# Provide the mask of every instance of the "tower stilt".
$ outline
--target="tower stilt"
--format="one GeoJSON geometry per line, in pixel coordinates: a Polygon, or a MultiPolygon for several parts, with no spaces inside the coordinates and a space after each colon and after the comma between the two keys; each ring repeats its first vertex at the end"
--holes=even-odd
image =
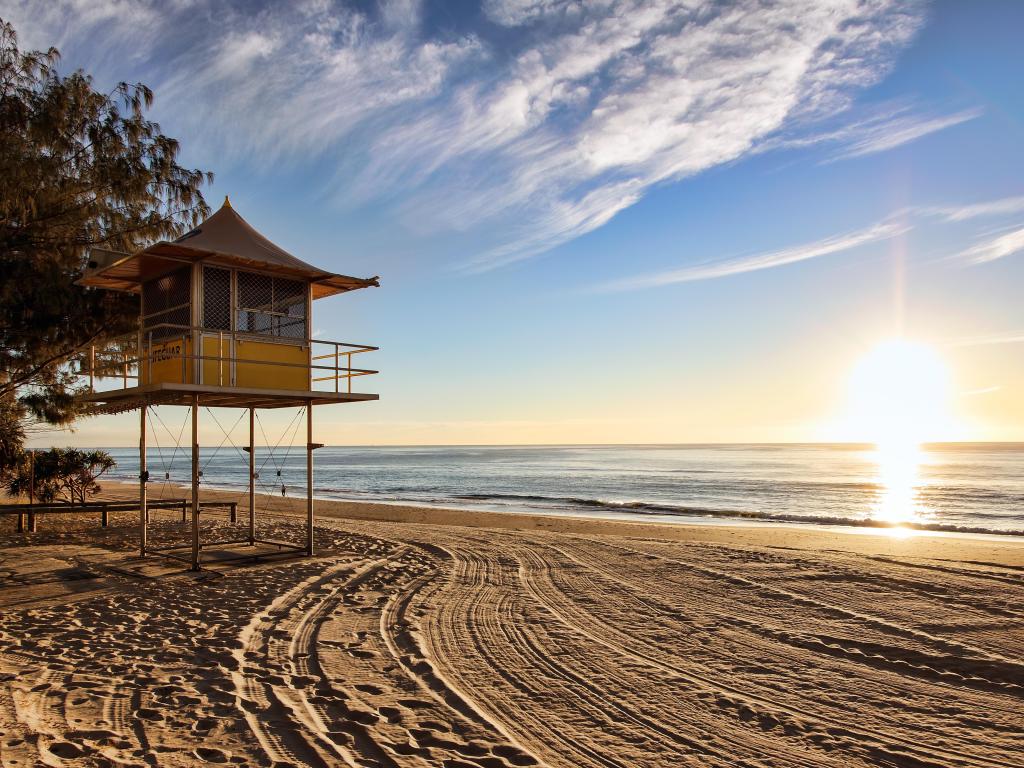
{"type": "Polygon", "coordinates": [[[314,448],[313,441],[313,404],[311,400],[307,403],[307,526],[306,549],[307,555],[313,555],[313,530],[314,510],[313,487],[314,475],[313,452],[314,448]]]}
{"type": "Polygon", "coordinates": [[[255,478],[254,433],[255,411],[255,407],[250,407],[249,412],[249,513],[249,545],[255,545],[255,478]]]}
{"type": "Polygon", "coordinates": [[[195,392],[192,396],[192,479],[192,545],[191,570],[196,571],[200,570],[199,525],[199,461],[198,424],[199,394],[195,392]]]}
{"type": "Polygon", "coordinates": [[[148,526],[147,489],[146,485],[147,475],[147,407],[144,403],[140,409],[139,465],[140,469],[139,480],[139,515],[140,537],[140,557],[145,557],[148,543],[148,526]]]}

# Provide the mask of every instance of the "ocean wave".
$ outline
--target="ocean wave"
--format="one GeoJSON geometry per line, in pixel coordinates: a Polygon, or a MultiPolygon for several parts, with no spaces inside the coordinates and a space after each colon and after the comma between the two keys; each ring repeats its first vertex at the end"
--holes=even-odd
{"type": "Polygon", "coordinates": [[[616,509],[644,512],[655,512],[689,514],[705,514],[728,513],[735,511],[690,506],[638,501],[616,501],[591,498],[567,496],[554,496],[531,494],[510,494],[494,493],[492,494],[455,494],[451,498],[469,501],[507,500],[514,501],[565,504],[576,506],[616,509]]]}
{"type": "Polygon", "coordinates": [[[748,510],[713,508],[638,501],[616,501],[590,498],[549,496],[529,494],[461,494],[454,497],[465,501],[514,500],[526,502],[568,505],[612,511],[627,511],[634,514],[671,515],[682,517],[709,517],[832,526],[845,526],[875,528],[900,528],[925,531],[957,533],[1010,535],[1024,536],[1024,529],[1009,530],[948,523],[908,521],[897,523],[876,518],[860,518],[838,515],[805,515],[748,510]]]}

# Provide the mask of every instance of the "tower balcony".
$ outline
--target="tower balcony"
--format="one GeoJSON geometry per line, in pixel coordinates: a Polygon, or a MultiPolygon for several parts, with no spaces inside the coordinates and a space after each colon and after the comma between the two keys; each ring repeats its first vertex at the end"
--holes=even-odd
{"type": "Polygon", "coordinates": [[[212,331],[206,328],[165,323],[93,347],[80,359],[77,375],[87,381],[88,389],[79,396],[90,413],[126,412],[142,405],[188,405],[197,393],[203,405],[218,407],[272,408],[377,400],[379,395],[357,391],[357,384],[378,371],[358,366],[358,355],[379,350],[374,346],[316,339],[290,340],[237,331],[212,331]]]}

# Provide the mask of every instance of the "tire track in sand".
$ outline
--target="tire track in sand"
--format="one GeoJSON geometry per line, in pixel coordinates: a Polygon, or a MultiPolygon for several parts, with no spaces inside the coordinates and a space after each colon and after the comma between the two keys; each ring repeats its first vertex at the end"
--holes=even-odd
{"type": "MultiPolygon", "coordinates": [[[[950,687],[950,693],[962,693],[961,688],[966,687],[1012,695],[1012,685],[991,687],[987,681],[963,679],[943,673],[940,669],[912,663],[921,656],[912,651],[899,658],[884,658],[886,647],[873,648],[862,641],[829,638],[825,635],[803,636],[790,630],[772,630],[769,626],[738,617],[734,612],[720,618],[722,623],[735,629],[745,629],[751,636],[730,634],[731,645],[744,647],[749,657],[754,658],[767,653],[774,659],[777,652],[765,643],[774,644],[776,649],[788,645],[798,652],[824,653],[851,662],[875,668],[882,674],[919,677],[932,686],[950,687]]],[[[670,580],[653,579],[650,573],[614,570],[608,566],[592,551],[552,545],[566,559],[597,574],[603,579],[626,590],[621,599],[638,604],[644,610],[661,620],[683,615],[674,604],[662,602],[665,587],[671,584],[678,589],[691,588],[670,580]],[[658,583],[652,590],[652,582],[658,583]]],[[[911,723],[889,716],[884,710],[873,713],[874,720],[902,731],[923,728],[922,722],[911,723]]],[[[716,679],[716,672],[698,659],[687,657],[694,677],[702,674],[707,679],[716,679]]],[[[834,714],[806,710],[807,714],[824,723],[835,722],[834,714]]],[[[948,696],[940,690],[932,709],[940,712],[948,696]]],[[[987,711],[1016,715],[1017,710],[1006,709],[987,703],[987,711]]],[[[973,753],[947,747],[945,754],[967,757],[973,753]]],[[[941,724],[935,724],[934,736],[939,740],[943,737],[945,728],[941,724]]],[[[602,547],[615,548],[609,542],[586,540],[602,547]]],[[[564,577],[570,571],[561,567],[557,572],[564,577]]],[[[893,680],[882,680],[881,685],[892,685],[893,680]]],[[[770,699],[770,690],[762,699],[770,699]]],[[[929,749],[934,749],[934,742],[930,742],[929,749]]],[[[798,659],[789,662],[796,665],[798,659]]]]}
{"type": "MultiPolygon", "coordinates": [[[[480,765],[503,765],[526,766],[538,764],[539,760],[499,719],[488,713],[454,681],[441,672],[437,662],[417,640],[407,616],[411,604],[424,587],[432,584],[436,574],[426,574],[415,579],[405,590],[396,592],[386,603],[380,617],[380,634],[388,650],[408,677],[427,695],[462,721],[462,726],[454,729],[458,736],[467,739],[479,731],[497,733],[506,740],[506,745],[491,745],[492,758],[482,761],[478,760],[479,756],[464,753],[461,758],[480,765]]],[[[458,562],[449,550],[431,546],[427,550],[442,553],[449,562],[458,562]]],[[[451,745],[458,751],[458,745],[451,745]]]]}
{"type": "Polygon", "coordinates": [[[239,667],[231,673],[236,695],[236,704],[267,758],[272,762],[331,767],[340,763],[358,767],[357,757],[346,744],[341,743],[329,734],[326,725],[310,706],[304,692],[288,682],[286,675],[291,675],[289,654],[281,648],[291,648],[298,629],[309,637],[310,627],[341,600],[339,593],[359,578],[381,566],[389,558],[338,563],[296,585],[276,598],[265,610],[255,615],[239,636],[242,647],[234,652],[239,667]],[[288,639],[287,643],[272,643],[275,637],[288,639]]]}
{"type": "MultiPolygon", "coordinates": [[[[862,753],[861,757],[869,761],[894,761],[897,765],[943,767],[951,765],[981,765],[1001,768],[1006,763],[975,754],[902,740],[894,741],[889,734],[884,743],[872,733],[836,720],[823,713],[811,713],[795,709],[777,701],[772,701],[680,666],[665,655],[662,649],[635,635],[627,635],[609,623],[600,620],[580,607],[555,584],[551,577],[552,564],[537,553],[548,546],[540,542],[531,542],[531,546],[518,550],[526,561],[532,562],[532,572],[524,573],[523,586],[566,625],[620,654],[664,671],[687,678],[695,684],[740,700],[755,703],[768,712],[802,722],[816,721],[816,730],[842,736],[855,737],[858,741],[845,743],[846,747],[862,753]]],[[[760,583],[732,574],[660,555],[654,556],[744,586],[763,587],[760,583]]],[[[580,538],[590,544],[618,549],[639,555],[648,553],[602,541],[580,538]]],[[[836,607],[839,612],[868,619],[872,618],[836,607]]],[[[794,594],[798,601],[811,600],[794,594]]],[[[907,631],[912,635],[918,635],[912,630],[907,631]]]]}
{"type": "MultiPolygon", "coordinates": [[[[454,569],[447,589],[431,603],[431,610],[436,612],[436,636],[423,638],[429,647],[422,651],[435,670],[446,667],[444,678],[449,688],[464,691],[473,690],[475,681],[464,673],[465,659],[447,661],[445,648],[460,648],[470,644],[489,674],[498,675],[505,685],[488,684],[476,690],[476,696],[462,694],[473,706],[518,744],[525,744],[525,739],[543,749],[531,749],[533,756],[561,765],[591,765],[615,768],[633,764],[628,756],[616,757],[609,748],[610,733],[598,733],[612,726],[624,734],[627,730],[653,732],[663,746],[686,744],[695,754],[701,746],[667,723],[657,721],[623,701],[617,701],[615,691],[603,691],[556,660],[559,652],[525,636],[514,598],[518,561],[510,564],[506,553],[501,556],[479,554],[470,545],[450,548],[454,569]],[[594,725],[581,739],[542,708],[523,706],[524,700],[515,696],[516,691],[532,700],[555,697],[572,701],[575,721],[584,716],[594,725]],[[502,713],[517,712],[518,721],[504,724],[502,713]],[[605,740],[604,745],[592,741],[596,734],[605,740]]],[[[724,754],[721,765],[728,764],[724,754]]]]}
{"type": "MultiPolygon", "coordinates": [[[[387,608],[404,590],[391,587],[405,569],[414,570],[423,563],[410,555],[410,547],[401,547],[385,557],[333,565],[289,590],[253,619],[241,635],[242,648],[235,653],[240,668],[233,673],[239,706],[263,751],[272,762],[322,766],[343,764],[396,768],[400,765],[470,765],[493,768],[535,764],[514,747],[500,744],[485,748],[480,741],[490,742],[492,729],[474,729],[474,743],[442,738],[427,728],[402,727],[398,710],[381,705],[380,714],[350,705],[351,697],[380,696],[395,690],[385,662],[373,653],[349,648],[355,664],[377,668],[376,685],[351,688],[323,666],[317,644],[322,627],[343,617],[372,616],[373,626],[381,626],[382,642],[402,668],[402,657],[388,628],[394,625],[395,613],[387,608]],[[355,594],[364,588],[384,602],[385,608],[368,605],[355,594]],[[441,752],[454,756],[441,759],[441,752]]],[[[420,703],[395,693],[388,695],[400,707],[422,707],[420,703]]],[[[413,579],[412,593],[428,580],[413,579]]],[[[333,654],[339,646],[333,639],[328,646],[333,654]]],[[[442,714],[430,713],[436,719],[451,720],[442,714]]],[[[452,734],[456,737],[465,732],[456,726],[452,734]]],[[[443,709],[452,714],[450,698],[443,709]]]]}

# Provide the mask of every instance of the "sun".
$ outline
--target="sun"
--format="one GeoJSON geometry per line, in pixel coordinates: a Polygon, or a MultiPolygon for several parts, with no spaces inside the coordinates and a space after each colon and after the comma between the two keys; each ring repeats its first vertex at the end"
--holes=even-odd
{"type": "Polygon", "coordinates": [[[882,450],[905,450],[919,446],[923,442],[945,439],[952,430],[951,401],[951,380],[948,367],[936,351],[926,344],[896,337],[882,342],[857,363],[850,375],[848,387],[848,426],[858,435],[858,439],[874,443],[882,450]]]}
{"type": "Polygon", "coordinates": [[[951,378],[948,368],[938,353],[928,345],[900,338],[883,341],[856,364],[849,377],[847,403],[846,432],[857,440],[876,444],[871,459],[877,467],[877,480],[880,492],[871,516],[896,525],[920,521],[929,513],[920,506],[920,468],[922,460],[921,443],[947,438],[954,432],[951,411],[951,378]]]}

